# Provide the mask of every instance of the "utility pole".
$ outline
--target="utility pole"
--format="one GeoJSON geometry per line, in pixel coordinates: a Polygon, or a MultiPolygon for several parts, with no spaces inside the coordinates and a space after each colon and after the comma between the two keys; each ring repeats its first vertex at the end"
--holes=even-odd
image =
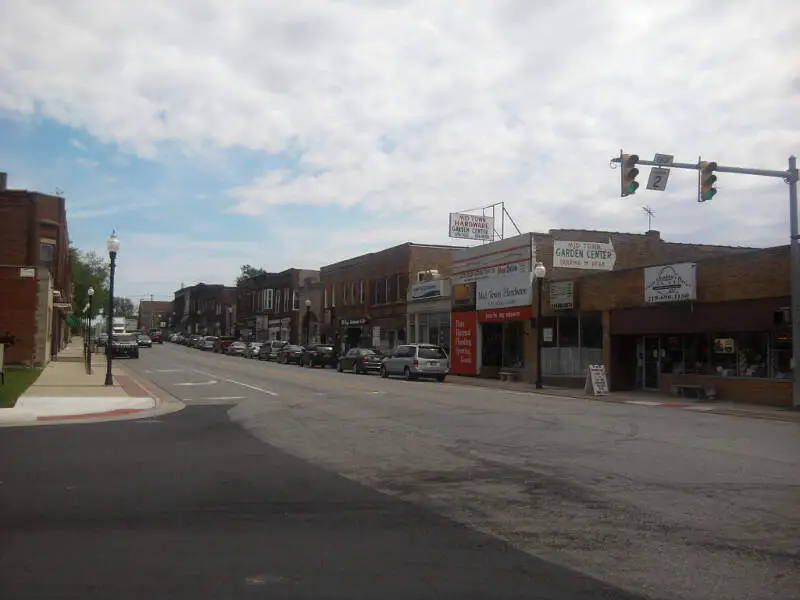
{"type": "MultiPolygon", "coordinates": [[[[792,368],[793,376],[792,407],[800,410],[800,379],[796,365],[800,357],[800,228],[797,191],[799,177],[796,156],[789,156],[787,170],[774,170],[721,166],[714,162],[702,161],[699,157],[697,163],[680,163],[672,162],[672,155],[656,155],[655,160],[640,160],[638,156],[625,154],[621,151],[620,156],[612,158],[610,162],[621,164],[623,168],[621,196],[633,194],[639,186],[634,182],[638,172],[635,165],[652,166],[663,171],[674,168],[698,171],[698,202],[710,201],[718,191],[713,187],[717,179],[715,173],[727,173],[758,176],[782,179],[789,187],[791,307],[792,333],[792,368]]],[[[659,191],[664,191],[666,184],[665,178],[661,186],[647,187],[659,191]]]]}

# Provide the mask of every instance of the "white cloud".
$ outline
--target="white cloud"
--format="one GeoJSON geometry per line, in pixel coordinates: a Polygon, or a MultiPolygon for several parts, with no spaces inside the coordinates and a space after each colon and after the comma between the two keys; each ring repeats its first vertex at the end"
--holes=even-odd
{"type": "Polygon", "coordinates": [[[95,160],[90,159],[83,157],[79,157],[74,160],[78,165],[89,168],[93,168],[98,166],[99,162],[95,160]]]}
{"type": "Polygon", "coordinates": [[[71,146],[81,151],[86,151],[87,149],[86,145],[82,142],[81,141],[74,138],[69,139],[71,146]]]}
{"type": "MultiPolygon", "coordinates": [[[[411,226],[400,238],[415,238],[420,230],[443,231],[448,211],[502,201],[523,229],[602,227],[617,230],[644,230],[641,204],[653,206],[665,239],[774,244],[787,241],[786,185],[779,181],[720,174],[720,192],[712,203],[696,205],[694,172],[674,171],[668,193],[642,193],[633,198],[618,198],[618,171],[608,171],[608,159],[622,147],[648,158],[654,151],[674,153],[678,160],[692,161],[700,154],[726,165],[783,168],[788,154],[798,151],[800,90],[796,44],[800,15],[793,0],[774,0],[767,9],[752,1],[705,2],[701,11],[694,0],[655,4],[613,0],[401,1],[355,2],[256,0],[233,3],[217,0],[115,2],[10,0],[0,11],[6,30],[0,41],[0,112],[31,114],[35,106],[43,113],[143,156],[158,158],[159,142],[178,142],[187,152],[235,147],[302,154],[301,172],[269,172],[233,187],[229,209],[248,215],[265,215],[277,204],[363,206],[380,214],[396,214],[396,227],[411,226]]],[[[172,266],[198,273],[195,261],[172,266]]],[[[354,223],[346,229],[350,237],[363,228],[354,223]]]]}

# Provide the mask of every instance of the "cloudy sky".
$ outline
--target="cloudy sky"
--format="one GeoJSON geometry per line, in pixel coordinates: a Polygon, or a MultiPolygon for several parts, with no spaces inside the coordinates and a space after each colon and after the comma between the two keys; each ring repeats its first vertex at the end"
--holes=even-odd
{"type": "Polygon", "coordinates": [[[619,198],[619,172],[609,168],[609,159],[622,148],[648,158],[655,152],[672,153],[679,161],[694,162],[699,155],[724,165],[785,169],[788,154],[800,152],[800,57],[797,53],[800,7],[796,0],[673,0],[659,3],[606,0],[172,0],[4,0],[0,5],[0,170],[9,171],[9,186],[66,194],[71,238],[79,248],[100,250],[113,227],[121,238],[119,292],[135,299],[150,294],[166,299],[181,282],[232,282],[242,262],[277,270],[292,267],[311,268],[404,241],[447,243],[447,213],[502,201],[523,232],[559,227],[643,232],[648,225],[640,207],[648,204],[656,213],[655,227],[669,240],[755,245],[782,245],[788,238],[787,189],[781,180],[721,174],[714,202],[696,203],[696,172],[673,170],[667,193],[645,192],[646,168],[636,197],[619,198]]]}

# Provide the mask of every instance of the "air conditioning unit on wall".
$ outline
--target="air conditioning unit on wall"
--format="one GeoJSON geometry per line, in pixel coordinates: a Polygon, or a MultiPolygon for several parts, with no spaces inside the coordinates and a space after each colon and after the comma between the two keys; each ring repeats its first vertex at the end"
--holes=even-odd
{"type": "Polygon", "coordinates": [[[430,281],[434,280],[439,279],[439,271],[435,269],[428,269],[430,270],[418,271],[417,276],[416,282],[420,282],[430,281]]]}

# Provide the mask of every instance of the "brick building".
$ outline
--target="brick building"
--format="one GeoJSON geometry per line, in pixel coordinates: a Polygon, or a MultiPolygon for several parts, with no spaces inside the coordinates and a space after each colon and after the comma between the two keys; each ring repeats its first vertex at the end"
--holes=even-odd
{"type": "Polygon", "coordinates": [[[0,283],[0,335],[10,332],[19,341],[6,350],[5,362],[43,365],[58,354],[69,340],[69,329],[66,319],[71,314],[72,292],[71,269],[66,212],[64,198],[23,190],[7,190],[5,173],[0,175],[0,262],[3,267],[0,283]]]}
{"type": "Polygon", "coordinates": [[[358,345],[390,348],[407,340],[407,293],[410,282],[419,280],[420,274],[434,273],[445,275],[449,272],[452,256],[453,246],[447,246],[416,244],[408,242],[403,244],[322,267],[320,273],[323,296],[322,300],[323,320],[321,331],[324,340],[350,347],[358,345]]]}
{"type": "Polygon", "coordinates": [[[238,316],[236,326],[238,335],[244,338],[261,341],[272,340],[282,340],[297,344],[304,340],[300,334],[301,322],[301,309],[305,310],[301,302],[300,289],[307,280],[316,281],[320,273],[314,270],[290,268],[278,273],[263,273],[244,281],[237,289],[237,298],[238,316]]]}
{"type": "MultiPolygon", "coordinates": [[[[585,278],[602,278],[623,270],[724,256],[744,255],[754,250],[749,248],[671,243],[661,239],[659,232],[651,231],[644,234],[560,229],[542,233],[531,233],[456,252],[453,257],[452,300],[453,319],[452,332],[451,370],[456,373],[494,377],[504,371],[531,382],[536,378],[536,330],[537,282],[531,276],[533,264],[540,260],[548,270],[543,281],[544,318],[543,325],[542,372],[550,383],[562,385],[582,385],[587,365],[604,362],[605,338],[610,328],[603,311],[587,310],[577,296],[585,278]],[[566,244],[581,248],[583,243],[596,248],[593,268],[575,268],[586,263],[576,261],[572,264],[555,255],[556,246],[562,253],[566,244]],[[609,243],[613,250],[607,257],[605,249],[609,243]],[[505,294],[508,289],[514,290],[514,295],[505,294]],[[550,299],[555,310],[550,310],[550,299]]],[[[617,292],[612,286],[599,292],[607,298],[614,298],[617,292]]]]}
{"type": "Polygon", "coordinates": [[[138,312],[137,329],[144,331],[149,331],[155,329],[162,329],[161,322],[166,323],[173,309],[173,302],[167,301],[143,300],[139,302],[138,312]]]}
{"type": "Polygon", "coordinates": [[[170,326],[174,331],[188,334],[211,335],[221,336],[226,335],[233,335],[236,316],[236,310],[237,288],[220,284],[210,284],[200,283],[195,285],[182,288],[174,293],[174,299],[172,303],[170,326]]]}

